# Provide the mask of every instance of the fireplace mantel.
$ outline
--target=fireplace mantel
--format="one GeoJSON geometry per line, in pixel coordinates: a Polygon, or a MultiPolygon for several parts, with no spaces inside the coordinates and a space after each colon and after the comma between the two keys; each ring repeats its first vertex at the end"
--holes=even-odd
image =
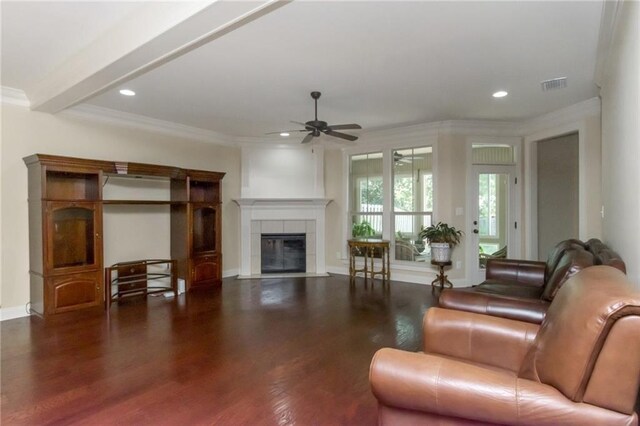
{"type": "Polygon", "coordinates": [[[288,207],[299,207],[306,206],[315,207],[319,206],[324,207],[333,200],[324,198],[241,198],[232,200],[241,207],[249,206],[262,207],[271,207],[275,206],[288,207]]]}
{"type": "Polygon", "coordinates": [[[267,225],[278,225],[282,221],[284,229],[288,226],[299,227],[304,227],[307,234],[314,234],[312,240],[316,241],[311,252],[314,260],[310,275],[326,274],[325,249],[325,216],[326,206],[333,200],[324,198],[241,198],[232,200],[240,206],[240,277],[252,277],[257,275],[255,265],[256,260],[260,255],[252,241],[253,235],[258,233],[257,225],[263,226],[263,222],[268,222],[267,225]]]}

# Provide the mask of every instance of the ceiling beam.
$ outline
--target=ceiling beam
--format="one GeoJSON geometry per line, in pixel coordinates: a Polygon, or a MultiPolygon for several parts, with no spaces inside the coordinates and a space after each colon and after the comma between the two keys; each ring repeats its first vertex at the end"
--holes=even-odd
{"type": "Polygon", "coordinates": [[[25,90],[33,110],[55,113],[75,105],[156,68],[201,46],[217,39],[287,4],[291,0],[259,0],[248,2],[209,1],[197,2],[151,2],[142,6],[126,19],[73,56],[35,86],[25,90]]]}

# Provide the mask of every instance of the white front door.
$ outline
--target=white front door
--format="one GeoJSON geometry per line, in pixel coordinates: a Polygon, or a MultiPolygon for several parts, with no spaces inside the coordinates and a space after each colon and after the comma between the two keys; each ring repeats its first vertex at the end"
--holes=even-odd
{"type": "Polygon", "coordinates": [[[471,174],[469,198],[467,203],[469,215],[468,223],[466,227],[466,243],[467,275],[472,286],[485,280],[485,269],[486,261],[493,256],[502,257],[518,252],[514,246],[517,226],[516,221],[516,190],[516,171],[515,166],[487,165],[473,165],[471,174]]]}

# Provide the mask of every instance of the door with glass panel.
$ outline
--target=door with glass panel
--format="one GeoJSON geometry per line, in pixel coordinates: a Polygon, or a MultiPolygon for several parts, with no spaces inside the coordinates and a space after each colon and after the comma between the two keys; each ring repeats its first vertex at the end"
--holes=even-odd
{"type": "Polygon", "coordinates": [[[489,166],[473,165],[470,211],[470,223],[467,229],[466,238],[468,254],[471,284],[477,284],[485,280],[485,269],[488,260],[494,258],[506,258],[508,253],[513,251],[512,247],[514,243],[516,226],[515,213],[515,167],[493,165],[489,166]]]}

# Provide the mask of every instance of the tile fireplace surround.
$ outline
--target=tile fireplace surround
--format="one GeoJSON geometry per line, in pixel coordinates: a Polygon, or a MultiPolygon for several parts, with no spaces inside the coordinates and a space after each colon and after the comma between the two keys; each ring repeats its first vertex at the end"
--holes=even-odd
{"type": "Polygon", "coordinates": [[[243,198],[234,200],[240,207],[241,214],[240,223],[240,239],[241,259],[239,278],[258,277],[268,277],[269,274],[261,274],[261,245],[260,241],[262,233],[304,233],[306,237],[306,276],[326,275],[325,248],[325,214],[326,206],[332,200],[321,198],[297,199],[282,199],[278,198],[268,199],[243,198]]]}

